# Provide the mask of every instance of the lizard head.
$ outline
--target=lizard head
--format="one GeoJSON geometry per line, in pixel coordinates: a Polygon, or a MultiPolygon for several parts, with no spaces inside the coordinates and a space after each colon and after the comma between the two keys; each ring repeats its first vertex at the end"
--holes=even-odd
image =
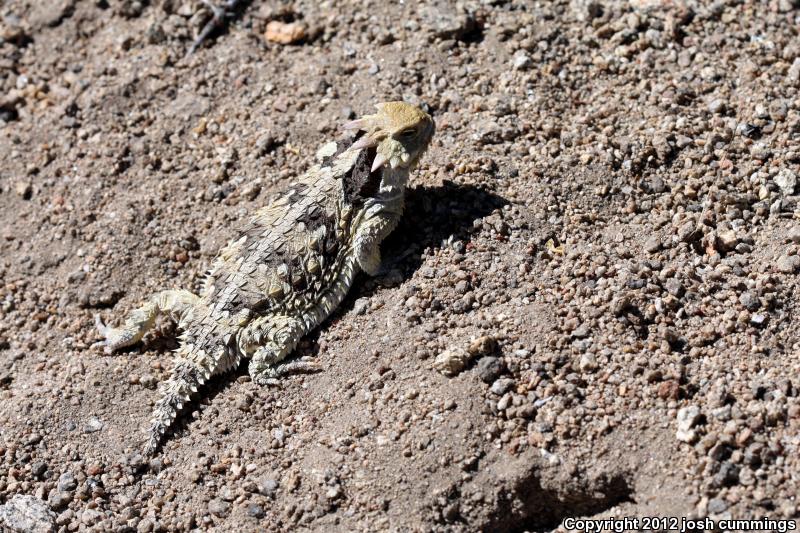
{"type": "Polygon", "coordinates": [[[366,133],[352,145],[350,149],[376,148],[376,154],[372,167],[373,172],[387,164],[393,169],[400,168],[413,169],[428,146],[435,130],[435,126],[431,117],[417,107],[407,103],[397,101],[376,104],[377,113],[360,118],[344,125],[345,129],[361,130],[366,133]]]}

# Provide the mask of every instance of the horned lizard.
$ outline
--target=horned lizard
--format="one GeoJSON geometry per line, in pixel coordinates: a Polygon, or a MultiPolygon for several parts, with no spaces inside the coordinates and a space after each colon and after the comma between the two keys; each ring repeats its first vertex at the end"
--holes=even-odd
{"type": "Polygon", "coordinates": [[[161,387],[161,399],[156,403],[145,453],[152,456],[159,447],[163,437],[193,393],[213,376],[235,368],[242,359],[249,359],[249,373],[256,384],[274,384],[276,378],[291,372],[319,370],[318,364],[304,360],[285,361],[303,336],[323,322],[342,301],[360,270],[372,275],[379,273],[381,261],[379,244],[397,225],[403,211],[405,189],[409,175],[430,143],[435,127],[431,117],[413,105],[402,102],[389,102],[376,105],[378,112],[347,123],[343,128],[358,131],[354,137],[325,144],[317,153],[317,164],[276,200],[253,213],[238,237],[223,248],[213,263],[199,296],[185,290],[168,290],[154,294],[146,304],[130,313],[122,328],[107,327],[98,315],[94,319],[104,340],[95,344],[109,353],[138,342],[153,325],[159,312],[176,321],[181,332],[176,363],[168,380],[161,387]]]}

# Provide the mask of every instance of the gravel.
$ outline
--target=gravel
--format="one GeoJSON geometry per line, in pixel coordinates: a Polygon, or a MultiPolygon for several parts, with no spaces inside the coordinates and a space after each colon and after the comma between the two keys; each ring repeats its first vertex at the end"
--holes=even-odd
{"type": "Polygon", "coordinates": [[[191,2],[59,2],[53,10],[16,0],[5,3],[0,29],[0,287],[0,491],[7,514],[45,504],[46,521],[65,531],[290,530],[550,531],[567,516],[796,517],[797,427],[800,414],[797,309],[800,231],[797,196],[800,65],[793,3],[588,1],[389,4],[245,2],[229,25],[188,58],[185,52],[210,15],[191,2]],[[360,276],[342,309],[300,344],[296,354],[318,360],[324,372],[287,377],[276,387],[258,387],[241,368],[204,386],[154,461],[139,455],[158,387],[173,368],[174,326],[160,319],[157,333],[113,358],[92,350],[94,313],[115,323],[157,289],[179,287],[198,292],[213,257],[246,219],[311,165],[316,148],[337,135],[342,122],[371,111],[374,102],[398,97],[425,107],[437,121],[437,136],[412,180],[403,221],[381,250],[392,268],[379,278],[360,276]]]}

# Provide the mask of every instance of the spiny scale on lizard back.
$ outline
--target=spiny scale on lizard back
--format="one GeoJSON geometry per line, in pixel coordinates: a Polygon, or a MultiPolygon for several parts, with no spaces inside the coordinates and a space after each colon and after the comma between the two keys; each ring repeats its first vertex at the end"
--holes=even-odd
{"type": "Polygon", "coordinates": [[[222,250],[207,279],[209,289],[203,299],[213,303],[213,313],[233,315],[245,309],[259,315],[280,309],[284,310],[303,309],[330,284],[354,235],[353,227],[354,215],[379,188],[381,173],[369,170],[371,148],[343,155],[354,140],[338,141],[335,157],[324,158],[322,163],[311,170],[305,178],[292,186],[268,206],[257,211],[243,228],[240,237],[222,250]]]}

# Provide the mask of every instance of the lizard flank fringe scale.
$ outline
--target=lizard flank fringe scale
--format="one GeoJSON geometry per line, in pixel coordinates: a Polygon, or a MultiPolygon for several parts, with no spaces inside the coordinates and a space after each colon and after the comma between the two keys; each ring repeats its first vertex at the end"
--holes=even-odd
{"type": "Polygon", "coordinates": [[[156,452],[164,436],[188,401],[211,377],[231,370],[247,358],[252,379],[263,386],[288,373],[319,370],[318,364],[303,360],[286,361],[302,337],[323,322],[341,303],[360,270],[374,276],[380,270],[380,243],[397,225],[403,213],[405,190],[409,175],[430,143],[435,127],[430,116],[414,106],[401,102],[378,103],[376,113],[345,124],[344,128],[358,131],[354,138],[327,143],[317,153],[317,164],[276,200],[253,214],[238,237],[222,249],[207,275],[201,295],[182,290],[168,290],[155,294],[141,307],[131,312],[120,328],[107,327],[98,316],[94,317],[103,340],[95,344],[109,353],[138,342],[153,325],[158,314],[164,314],[176,321],[181,331],[176,363],[169,379],[161,386],[161,396],[156,404],[145,452],[149,456],[156,452]]]}

